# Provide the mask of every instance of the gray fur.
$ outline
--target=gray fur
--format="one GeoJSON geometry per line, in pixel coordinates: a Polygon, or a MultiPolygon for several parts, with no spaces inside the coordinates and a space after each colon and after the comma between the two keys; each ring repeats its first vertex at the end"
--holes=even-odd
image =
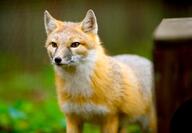
{"type": "Polygon", "coordinates": [[[126,55],[119,55],[112,57],[115,59],[118,61],[119,61],[129,66],[135,73],[140,83],[142,90],[143,93],[148,96],[151,95],[151,91],[153,90],[151,90],[153,87],[153,66],[150,60],[149,60],[145,58],[140,56],[134,55],[124,54],[126,55]]]}
{"type": "Polygon", "coordinates": [[[87,117],[85,116],[100,115],[104,115],[110,112],[108,108],[105,105],[92,103],[91,102],[87,103],[79,104],[71,102],[67,102],[65,103],[64,103],[62,108],[65,113],[75,113],[73,114],[81,115],[87,117]]]}

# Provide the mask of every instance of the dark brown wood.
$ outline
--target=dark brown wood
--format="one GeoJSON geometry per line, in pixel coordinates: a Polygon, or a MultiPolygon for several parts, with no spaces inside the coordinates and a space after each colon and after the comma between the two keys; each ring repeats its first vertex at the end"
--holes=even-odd
{"type": "Polygon", "coordinates": [[[153,56],[155,73],[156,103],[158,119],[158,133],[170,133],[170,123],[175,111],[185,102],[190,99],[192,99],[192,18],[182,18],[178,19],[164,19],[158,27],[155,33],[154,38],[154,51],[153,56]]]}

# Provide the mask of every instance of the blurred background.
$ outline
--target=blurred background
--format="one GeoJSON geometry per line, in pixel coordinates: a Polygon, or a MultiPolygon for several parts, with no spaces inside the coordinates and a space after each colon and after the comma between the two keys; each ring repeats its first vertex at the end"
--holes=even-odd
{"type": "MultiPolygon", "coordinates": [[[[54,84],[54,74],[44,47],[46,38],[46,35],[44,27],[43,16],[44,11],[47,10],[57,19],[67,21],[74,21],[79,22],[84,18],[86,11],[90,8],[94,10],[97,17],[99,28],[99,35],[103,43],[103,45],[107,50],[108,54],[112,55],[125,53],[136,54],[152,59],[153,41],[153,32],[163,18],[184,17],[192,17],[192,1],[182,0],[183,1],[169,0],[91,0],[27,0],[1,0],[0,3],[0,86],[0,133],[13,132],[61,132],[65,131],[66,124],[63,115],[59,110],[57,102],[54,84]]],[[[85,133],[98,133],[98,128],[87,124],[85,124],[85,133]]],[[[139,133],[139,128],[133,125],[127,130],[139,133]]]]}

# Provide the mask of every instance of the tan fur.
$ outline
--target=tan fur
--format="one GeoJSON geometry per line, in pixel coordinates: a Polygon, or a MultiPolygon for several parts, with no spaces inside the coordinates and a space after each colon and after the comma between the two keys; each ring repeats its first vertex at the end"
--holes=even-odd
{"type": "MultiPolygon", "coordinates": [[[[69,48],[72,54],[80,56],[84,61],[79,60],[78,64],[73,65],[61,66],[54,65],[55,69],[56,86],[59,104],[61,109],[65,113],[67,122],[67,133],[82,133],[82,123],[88,121],[100,124],[102,133],[121,133],[125,133],[125,121],[130,121],[142,117],[146,118],[148,122],[147,125],[147,132],[156,133],[156,118],[152,98],[152,93],[146,95],[143,91],[141,84],[133,69],[127,65],[107,55],[101,45],[97,32],[97,25],[91,27],[90,23],[87,30],[85,30],[86,26],[82,29],[82,24],[89,23],[89,19],[95,19],[91,24],[97,21],[92,11],[88,11],[88,16],[83,20],[87,20],[83,23],[62,22],[54,19],[56,28],[51,31],[47,32],[48,36],[46,43],[46,46],[48,53],[51,57],[55,55],[63,57],[63,52],[69,48]],[[68,82],[75,82],[72,84],[78,84],[76,80],[79,80],[80,85],[91,88],[82,88],[90,95],[83,95],[84,92],[76,86],[78,89],[72,88],[76,91],[77,90],[78,95],[73,95],[73,92],[67,91],[71,86],[68,82]],[[71,43],[76,41],[80,42],[80,46],[76,48],[70,48],[71,43]],[[57,52],[49,43],[53,41],[56,42],[58,46],[57,52]],[[68,77],[72,77],[72,81],[67,80],[68,77]],[[80,74],[81,79],[75,79],[80,74]],[[83,69],[87,67],[88,71],[83,69]],[[84,76],[82,72],[86,72],[84,76]],[[84,82],[89,84],[84,85],[84,82]],[[75,76],[73,81],[73,75],[75,76]],[[94,28],[92,32],[92,28],[94,28]]],[[[51,17],[45,13],[45,17],[51,17]]],[[[50,27],[46,27],[47,30],[50,27]]]]}

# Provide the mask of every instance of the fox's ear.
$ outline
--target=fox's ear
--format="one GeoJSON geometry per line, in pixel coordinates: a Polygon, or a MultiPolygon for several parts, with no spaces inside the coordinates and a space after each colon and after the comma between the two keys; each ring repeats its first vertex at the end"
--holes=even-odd
{"type": "Polygon", "coordinates": [[[47,10],[44,12],[44,21],[45,29],[47,34],[51,33],[57,26],[56,23],[56,19],[53,18],[47,10]]]}
{"type": "Polygon", "coordinates": [[[93,10],[89,9],[86,14],[86,15],[81,24],[82,30],[85,32],[91,32],[95,34],[97,34],[98,29],[97,20],[93,10]]]}

